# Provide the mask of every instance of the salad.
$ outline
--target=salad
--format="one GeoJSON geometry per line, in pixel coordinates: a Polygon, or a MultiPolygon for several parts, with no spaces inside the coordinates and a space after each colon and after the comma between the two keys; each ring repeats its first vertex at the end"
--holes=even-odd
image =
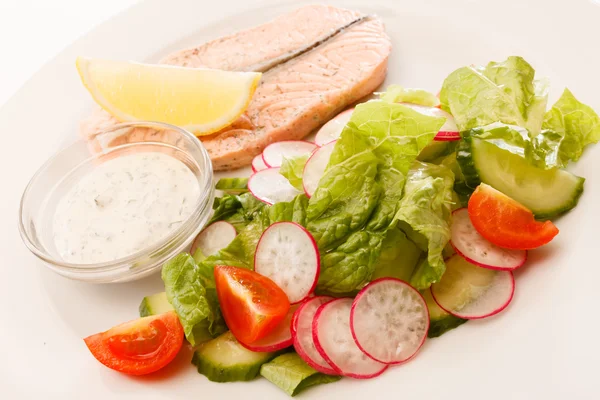
{"type": "Polygon", "coordinates": [[[185,342],[196,349],[192,361],[199,373],[216,382],[247,381],[262,376],[292,396],[311,386],[337,381],[342,377],[370,379],[415,357],[427,338],[437,337],[471,319],[487,318],[507,309],[515,290],[513,271],[526,265],[527,252],[548,244],[560,232],[552,220],[576,207],[586,181],[563,168],[581,157],[585,147],[600,140],[600,118],[590,107],[578,101],[567,88],[553,106],[547,107],[548,81],[536,78],[534,69],[521,57],[510,57],[504,61],[457,69],[445,79],[438,97],[425,91],[393,85],[378,98],[358,105],[323,126],[312,143],[300,141],[272,143],[252,164],[252,177],[221,179],[215,187],[224,193],[215,200],[212,220],[196,239],[189,253],[182,253],[165,264],[161,273],[166,291],[143,298],[139,309],[141,318],[84,339],[93,355],[108,368],[134,375],[152,373],[171,362],[185,342]]]}

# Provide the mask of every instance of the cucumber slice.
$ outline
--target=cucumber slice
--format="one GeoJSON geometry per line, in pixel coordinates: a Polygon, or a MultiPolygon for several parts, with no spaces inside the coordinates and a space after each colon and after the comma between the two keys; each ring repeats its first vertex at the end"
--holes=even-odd
{"type": "Polygon", "coordinates": [[[248,182],[248,178],[221,178],[215,186],[216,189],[224,192],[225,193],[235,195],[244,193],[248,192],[248,188],[247,184],[248,182]]]}
{"type": "Polygon", "coordinates": [[[198,372],[204,375],[211,381],[218,382],[248,381],[253,379],[259,374],[261,366],[275,357],[279,353],[275,352],[254,352],[247,349],[239,343],[230,331],[228,331],[216,338],[200,345],[198,349],[194,352],[192,363],[197,366],[198,372]]]}
{"type": "Polygon", "coordinates": [[[427,145],[420,153],[417,157],[417,161],[428,162],[433,162],[434,160],[446,155],[452,151],[454,147],[454,143],[449,141],[436,141],[434,140],[427,145]]]}
{"type": "Polygon", "coordinates": [[[545,170],[531,166],[526,159],[483,140],[474,138],[467,134],[458,146],[457,159],[464,175],[467,185],[473,189],[482,182],[486,183],[526,206],[535,214],[536,218],[547,219],[554,217],[566,212],[575,207],[582,193],[585,179],[574,175],[564,170],[555,169],[545,170]]]}
{"type": "Polygon", "coordinates": [[[280,388],[289,395],[293,397],[305,389],[320,384],[325,384],[337,381],[342,377],[323,374],[318,372],[306,364],[297,353],[294,352],[281,355],[269,362],[263,365],[260,370],[260,374],[265,378],[280,388]]]}
{"type": "Polygon", "coordinates": [[[446,312],[436,304],[431,294],[430,288],[421,292],[429,311],[430,319],[430,325],[428,333],[428,337],[431,338],[438,337],[450,330],[451,330],[467,322],[468,320],[456,317],[446,312]]]}
{"type": "Polygon", "coordinates": [[[156,294],[149,296],[144,297],[139,307],[139,311],[140,317],[144,317],[152,315],[156,315],[164,313],[170,311],[174,310],[174,309],[167,299],[166,292],[161,292],[156,294]]]}

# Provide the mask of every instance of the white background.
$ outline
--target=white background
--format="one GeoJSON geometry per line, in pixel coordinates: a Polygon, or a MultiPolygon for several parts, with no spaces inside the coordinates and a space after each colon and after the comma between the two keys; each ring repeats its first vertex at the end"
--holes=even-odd
{"type": "Polygon", "coordinates": [[[48,61],[76,39],[98,24],[139,1],[133,0],[0,0],[0,107],[39,69],[48,61]]]}
{"type": "MultiPolygon", "coordinates": [[[[10,4],[0,0],[0,133],[3,139],[0,160],[0,345],[0,399],[121,400],[262,399],[290,399],[264,380],[228,385],[210,384],[189,365],[190,353],[184,353],[158,376],[135,379],[111,371],[96,362],[86,349],[81,338],[137,316],[137,307],[142,297],[162,290],[159,276],[125,285],[94,285],[66,280],[48,270],[23,246],[15,227],[20,194],[33,173],[58,147],[67,133],[75,136],[77,123],[94,105],[75,74],[74,61],[79,54],[118,59],[155,60],[165,53],[269,19],[297,5],[300,0],[259,0],[286,3],[278,7],[256,6],[255,0],[147,0],[129,14],[93,28],[131,4],[133,0],[69,1],[63,0],[21,1],[10,4]],[[1,104],[47,61],[51,61],[5,107],[1,104]],[[95,31],[56,57],[70,43],[91,29],[95,31]]],[[[517,272],[517,292],[508,310],[494,318],[473,322],[427,343],[415,360],[372,381],[345,380],[340,384],[323,385],[301,395],[302,399],[352,400],[372,398],[494,400],[598,400],[598,362],[600,355],[598,306],[599,294],[598,241],[600,185],[600,145],[593,147],[571,170],[587,178],[585,193],[578,207],[557,222],[562,232],[551,246],[530,254],[530,266],[517,272]]],[[[524,55],[542,76],[551,77],[554,101],[566,85],[583,101],[600,110],[598,91],[600,12],[599,0],[326,0],[334,4],[376,11],[385,18],[394,46],[387,82],[435,90],[453,67],[502,59],[512,54],[524,55]]]]}

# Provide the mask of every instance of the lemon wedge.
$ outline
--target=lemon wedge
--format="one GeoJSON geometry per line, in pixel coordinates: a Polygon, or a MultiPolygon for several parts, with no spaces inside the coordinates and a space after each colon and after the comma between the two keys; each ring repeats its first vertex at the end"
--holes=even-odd
{"type": "Polygon", "coordinates": [[[257,87],[261,74],[252,72],[234,72],[218,70],[146,64],[131,62],[113,61],[78,57],[76,64],[81,80],[94,99],[102,108],[121,121],[136,121],[143,120],[164,122],[184,128],[198,135],[207,135],[228,126],[245,111],[257,87]]]}

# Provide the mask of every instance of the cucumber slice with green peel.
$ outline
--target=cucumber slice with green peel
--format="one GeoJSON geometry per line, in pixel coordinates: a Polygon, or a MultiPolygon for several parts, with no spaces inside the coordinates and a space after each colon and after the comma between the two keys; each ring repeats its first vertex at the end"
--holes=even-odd
{"type": "Polygon", "coordinates": [[[465,177],[466,185],[474,190],[481,182],[486,183],[529,208],[538,219],[548,219],[564,213],[575,207],[583,191],[585,179],[574,175],[564,170],[556,169],[545,170],[531,166],[525,158],[502,149],[487,141],[471,137],[468,132],[458,146],[457,153],[457,160],[465,177]]]}
{"type": "Polygon", "coordinates": [[[420,292],[425,300],[429,312],[430,320],[430,325],[428,333],[428,337],[431,338],[438,337],[450,330],[451,330],[467,322],[469,320],[456,317],[448,313],[438,306],[432,297],[430,288],[420,292]]]}
{"type": "Polygon", "coordinates": [[[248,178],[221,178],[215,186],[215,189],[220,190],[228,194],[236,195],[248,192],[248,178]]]}
{"type": "Polygon", "coordinates": [[[320,373],[312,368],[296,353],[292,352],[281,355],[269,362],[262,365],[260,372],[262,376],[280,388],[292,397],[296,395],[300,392],[312,386],[334,382],[340,380],[341,376],[333,376],[320,373]]]}
{"type": "Polygon", "coordinates": [[[275,357],[279,353],[275,352],[254,352],[247,349],[239,343],[230,331],[228,331],[216,338],[207,342],[201,344],[194,353],[192,360],[192,364],[196,365],[199,373],[206,376],[210,381],[219,382],[248,381],[253,379],[259,374],[261,366],[275,357]]]}
{"type": "Polygon", "coordinates": [[[149,296],[144,297],[139,307],[139,311],[140,317],[144,317],[148,316],[161,314],[170,311],[174,310],[174,309],[167,299],[166,292],[162,292],[149,296]]]}

